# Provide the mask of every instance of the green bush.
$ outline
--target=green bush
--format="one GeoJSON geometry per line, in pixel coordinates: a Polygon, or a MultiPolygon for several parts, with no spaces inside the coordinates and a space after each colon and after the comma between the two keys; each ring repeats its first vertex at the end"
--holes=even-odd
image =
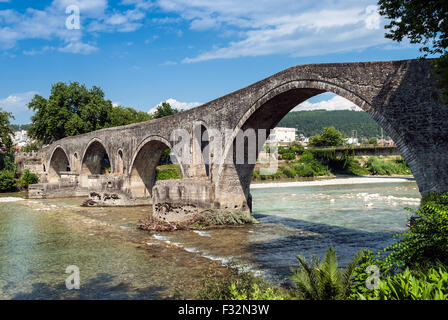
{"type": "Polygon", "coordinates": [[[296,158],[296,154],[292,152],[285,152],[287,153],[283,153],[282,156],[282,160],[294,160],[296,158]]]}
{"type": "Polygon", "coordinates": [[[23,189],[27,189],[30,184],[35,184],[39,182],[39,178],[37,174],[30,172],[30,170],[29,169],[25,169],[23,173],[18,182],[19,186],[19,188],[23,189]]]}
{"type": "Polygon", "coordinates": [[[417,215],[412,219],[412,223],[408,231],[400,235],[395,236],[401,238],[399,241],[381,251],[380,254],[386,255],[385,259],[391,265],[411,267],[432,266],[438,263],[448,265],[448,192],[441,195],[437,195],[433,194],[423,199],[419,209],[415,212],[409,209],[417,215]]]}
{"type": "Polygon", "coordinates": [[[391,276],[379,281],[379,287],[368,294],[359,294],[358,298],[364,300],[448,300],[448,274],[444,268],[434,269],[432,268],[424,271],[413,271],[407,268],[404,272],[391,276]]]}
{"type": "Polygon", "coordinates": [[[302,154],[300,159],[302,163],[306,165],[301,168],[300,167],[296,169],[297,172],[301,171],[303,173],[298,175],[300,176],[309,177],[309,169],[310,167],[313,172],[313,176],[320,176],[329,174],[329,172],[328,167],[324,165],[318,160],[315,157],[310,151],[306,151],[302,154]]]}
{"type": "Polygon", "coordinates": [[[16,190],[17,186],[15,178],[15,174],[14,171],[5,170],[1,170],[3,171],[0,171],[0,192],[11,192],[16,190]]]}
{"type": "Polygon", "coordinates": [[[281,167],[280,169],[283,175],[284,175],[288,178],[294,178],[296,175],[296,171],[295,173],[294,169],[286,167],[281,167]]]}
{"type": "Polygon", "coordinates": [[[378,268],[380,278],[385,278],[391,274],[391,268],[387,265],[385,261],[378,259],[377,255],[371,251],[363,250],[363,256],[354,270],[352,277],[352,281],[351,292],[349,298],[351,300],[355,300],[359,299],[361,295],[366,297],[368,296],[372,296],[373,290],[367,288],[366,282],[368,277],[372,275],[367,273],[369,267],[374,266],[378,268]]]}
{"type": "Polygon", "coordinates": [[[294,166],[294,169],[298,176],[303,177],[313,177],[315,174],[313,169],[309,164],[303,163],[301,163],[294,166]]]}
{"type": "Polygon", "coordinates": [[[260,174],[258,170],[254,170],[252,176],[253,179],[255,180],[260,178],[260,174]]]}
{"type": "Polygon", "coordinates": [[[309,300],[340,300],[345,299],[350,295],[354,270],[363,257],[363,252],[358,252],[347,266],[343,272],[339,268],[335,250],[333,246],[330,246],[325,255],[324,259],[321,261],[314,256],[309,264],[303,256],[296,256],[299,263],[299,268],[291,270],[292,274],[291,278],[297,287],[296,294],[299,298],[309,300]]]}
{"type": "Polygon", "coordinates": [[[161,170],[157,168],[157,171],[156,180],[165,180],[182,179],[182,177],[178,172],[177,170],[173,169],[169,169],[161,170]]]}
{"type": "Polygon", "coordinates": [[[404,160],[400,160],[386,161],[381,159],[377,157],[369,157],[369,158],[366,164],[366,168],[374,175],[381,175],[404,174],[412,174],[409,168],[404,160]]]}
{"type": "Polygon", "coordinates": [[[241,270],[232,266],[227,269],[223,275],[219,275],[214,271],[210,270],[208,274],[203,278],[203,282],[201,287],[195,295],[195,299],[206,300],[283,300],[287,295],[279,287],[272,285],[262,278],[254,276],[253,274],[246,270],[241,270]]]}

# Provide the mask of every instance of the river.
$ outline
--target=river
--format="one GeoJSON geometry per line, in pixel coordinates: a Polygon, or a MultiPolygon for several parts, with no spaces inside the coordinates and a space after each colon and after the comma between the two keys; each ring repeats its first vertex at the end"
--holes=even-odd
{"type": "Polygon", "coordinates": [[[288,278],[289,269],[296,265],[295,254],[322,256],[331,242],[335,246],[341,266],[346,264],[359,249],[379,250],[392,242],[393,235],[406,230],[406,224],[411,214],[404,207],[416,208],[421,200],[415,182],[361,184],[289,187],[277,188],[253,188],[254,217],[261,223],[255,225],[216,229],[204,231],[181,231],[170,233],[151,233],[135,230],[138,220],[150,214],[151,207],[124,208],[80,208],[81,199],[30,200],[17,198],[17,194],[0,196],[0,299],[167,299],[179,294],[190,298],[200,285],[203,276],[210,270],[222,271],[222,265],[230,262],[247,268],[274,281],[282,281],[288,278]],[[65,280],[69,275],[64,272],[68,266],[76,266],[80,269],[81,285],[80,290],[67,290],[65,280]]]}

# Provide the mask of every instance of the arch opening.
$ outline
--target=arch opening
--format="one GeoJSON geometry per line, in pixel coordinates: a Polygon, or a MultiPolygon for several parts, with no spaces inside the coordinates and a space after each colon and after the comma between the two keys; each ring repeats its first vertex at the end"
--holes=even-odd
{"type": "Polygon", "coordinates": [[[98,141],[93,141],[95,142],[91,143],[85,152],[82,163],[81,170],[81,187],[88,187],[88,180],[89,176],[98,175],[103,175],[111,173],[111,163],[107,152],[103,144],[98,141]]]}
{"type": "Polygon", "coordinates": [[[61,173],[71,171],[70,164],[68,157],[65,151],[60,147],[56,148],[52,155],[50,162],[49,170],[48,175],[48,181],[51,183],[57,183],[61,177],[61,173]]]}
{"type": "MultiPolygon", "coordinates": [[[[329,94],[348,102],[360,113],[369,115],[368,118],[378,126],[379,130],[371,137],[363,137],[358,127],[345,133],[344,145],[359,145],[369,143],[368,138],[376,138],[374,142],[383,146],[386,140],[390,141],[386,143],[398,150],[400,138],[390,127],[385,119],[359,98],[347,95],[349,99],[328,90],[301,88],[289,88],[284,91],[270,97],[249,110],[246,117],[241,119],[239,127],[235,131],[232,146],[226,153],[226,157],[231,159],[227,163],[222,165],[219,172],[220,180],[227,175],[236,172],[246,202],[251,208],[250,185],[254,177],[260,178],[255,170],[256,165],[259,169],[259,162],[249,160],[254,158],[258,160],[266,147],[265,141],[268,140],[270,131],[276,127],[294,127],[291,123],[283,121],[288,113],[294,110],[300,113],[313,103],[302,103],[321,94],[329,94]],[[238,135],[244,133],[249,129],[253,129],[257,147],[250,149],[246,139],[243,144],[237,145],[238,135]],[[241,133],[236,133],[239,128],[241,133]],[[244,148],[242,154],[240,148],[244,148]],[[251,152],[255,153],[255,158],[251,152]]],[[[280,155],[280,162],[276,171],[290,178],[296,177],[293,168],[282,164],[280,155]]],[[[397,163],[407,168],[406,158],[397,159],[397,163]]],[[[323,103],[315,105],[331,110],[334,106],[323,103]]],[[[225,178],[219,182],[220,187],[226,190],[225,178]]],[[[363,163],[361,158],[361,169],[367,168],[367,162],[363,163]]],[[[295,137],[293,142],[299,144],[304,143],[295,137]]],[[[300,156],[288,159],[289,160],[301,160],[300,156]]],[[[266,180],[275,179],[277,175],[273,177],[266,177],[266,180]]],[[[400,149],[398,155],[402,158],[402,150],[400,149]]],[[[337,105],[336,110],[345,108],[337,105]]],[[[289,148],[287,144],[283,144],[285,149],[289,148]]],[[[324,162],[323,169],[328,164],[324,162]]],[[[337,164],[335,160],[331,165],[337,164]]],[[[321,130],[327,126],[322,126],[321,130]]],[[[333,126],[331,123],[328,127],[333,126]]],[[[307,147],[305,144],[305,152],[307,147]]]]}
{"type": "Polygon", "coordinates": [[[177,163],[173,163],[172,159],[176,162],[176,157],[172,154],[169,144],[158,139],[154,139],[147,142],[140,148],[134,158],[130,173],[130,179],[129,188],[131,193],[134,198],[147,198],[152,197],[152,190],[157,180],[180,179],[183,177],[181,166],[177,163]]]}

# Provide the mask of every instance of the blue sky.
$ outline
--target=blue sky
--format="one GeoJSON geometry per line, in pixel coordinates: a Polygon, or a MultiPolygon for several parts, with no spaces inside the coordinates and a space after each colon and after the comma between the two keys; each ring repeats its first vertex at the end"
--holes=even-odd
{"type": "MultiPolygon", "coordinates": [[[[246,1],[224,0],[64,0],[40,1],[0,0],[0,107],[14,113],[16,119],[13,123],[29,123],[31,114],[26,105],[35,93],[48,97],[52,83],[60,81],[77,81],[88,86],[97,85],[103,89],[107,98],[120,105],[133,107],[146,112],[162,101],[169,99],[176,107],[188,108],[209,101],[262,79],[291,66],[312,63],[413,59],[420,55],[418,48],[407,43],[397,44],[384,38],[384,19],[378,15],[375,0],[323,0],[319,1],[269,0],[246,1]],[[73,11],[66,12],[67,7],[74,6],[80,10],[80,29],[68,29],[65,22],[73,11]]],[[[304,107],[310,109],[321,107],[337,109],[353,107],[347,102],[331,94],[325,94],[309,100],[304,107]]]]}

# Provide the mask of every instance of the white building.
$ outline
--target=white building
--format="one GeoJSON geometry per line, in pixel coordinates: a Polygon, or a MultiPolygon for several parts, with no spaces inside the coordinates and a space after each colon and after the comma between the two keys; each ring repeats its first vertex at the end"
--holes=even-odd
{"type": "Polygon", "coordinates": [[[345,139],[345,142],[350,145],[354,145],[359,146],[360,144],[358,138],[349,138],[345,139]]]}
{"type": "Polygon", "coordinates": [[[291,128],[277,127],[272,130],[267,142],[273,141],[287,143],[294,142],[296,138],[296,128],[291,128]]]}
{"type": "Polygon", "coordinates": [[[31,140],[28,135],[27,132],[28,131],[22,130],[20,131],[16,131],[11,137],[14,145],[17,146],[22,147],[26,145],[31,142],[31,140]]]}

